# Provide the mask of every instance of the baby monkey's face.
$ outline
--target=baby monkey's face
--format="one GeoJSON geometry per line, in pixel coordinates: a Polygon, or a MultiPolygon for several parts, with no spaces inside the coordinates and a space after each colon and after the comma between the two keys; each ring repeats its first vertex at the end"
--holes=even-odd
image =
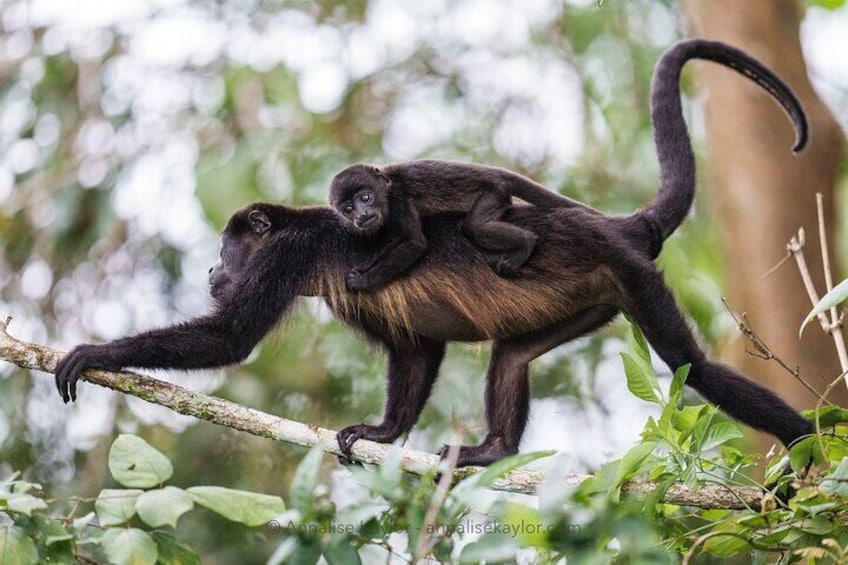
{"type": "Polygon", "coordinates": [[[390,184],[387,178],[374,167],[363,165],[354,165],[336,175],[331,185],[330,194],[330,204],[346,221],[356,229],[366,233],[372,233],[378,230],[384,225],[388,212],[388,192],[390,184]]]}

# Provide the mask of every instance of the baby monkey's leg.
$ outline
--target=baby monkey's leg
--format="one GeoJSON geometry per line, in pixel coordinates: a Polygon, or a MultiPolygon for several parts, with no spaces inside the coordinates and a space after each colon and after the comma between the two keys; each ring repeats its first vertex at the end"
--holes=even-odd
{"type": "Polygon", "coordinates": [[[488,261],[493,270],[501,276],[511,278],[518,277],[520,267],[527,261],[534,249],[538,238],[534,233],[501,220],[505,213],[511,206],[511,198],[507,194],[495,190],[486,191],[479,197],[470,211],[464,225],[464,233],[474,244],[486,252],[488,261]]]}

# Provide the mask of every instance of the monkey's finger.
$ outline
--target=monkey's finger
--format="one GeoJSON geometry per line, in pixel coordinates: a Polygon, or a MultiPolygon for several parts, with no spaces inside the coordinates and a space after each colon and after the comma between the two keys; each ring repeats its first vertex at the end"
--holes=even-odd
{"type": "Polygon", "coordinates": [[[363,465],[359,462],[342,455],[338,455],[337,459],[340,464],[347,467],[352,466],[361,466],[363,465]]]}
{"type": "Polygon", "coordinates": [[[80,374],[80,370],[79,369],[73,373],[69,382],[69,392],[71,401],[74,402],[76,401],[77,391],[77,382],[79,378],[80,374]]]}
{"type": "Polygon", "coordinates": [[[81,372],[85,370],[85,359],[80,355],[76,355],[65,379],[65,388],[63,397],[66,403],[69,401],[76,401],[76,384],[81,374],[81,372]]]}
{"type": "Polygon", "coordinates": [[[62,391],[62,381],[61,376],[64,370],[64,364],[65,358],[61,359],[55,368],[54,377],[56,389],[61,397],[62,391]]]}
{"type": "Polygon", "coordinates": [[[86,357],[80,355],[79,360],[75,367],[73,372],[70,376],[69,385],[69,390],[71,401],[76,401],[77,395],[77,382],[81,379],[84,372],[90,368],[90,365],[87,361],[86,357]]]}
{"type": "Polygon", "coordinates": [[[342,450],[348,458],[353,458],[352,449],[353,445],[356,441],[358,439],[355,432],[346,435],[343,441],[343,446],[342,450]]]}
{"type": "Polygon", "coordinates": [[[60,393],[63,399],[66,404],[70,401],[69,384],[75,370],[75,366],[77,362],[75,359],[71,359],[66,366],[62,376],[60,393]]]}
{"type": "Polygon", "coordinates": [[[56,369],[55,378],[57,389],[64,402],[68,403],[68,398],[66,390],[69,371],[71,371],[74,361],[74,355],[72,351],[62,359],[56,369]]]}
{"type": "Polygon", "coordinates": [[[339,435],[339,441],[342,452],[349,458],[353,458],[352,449],[353,445],[362,437],[361,429],[354,429],[352,430],[342,430],[339,435]]]}
{"type": "Polygon", "coordinates": [[[341,430],[341,431],[337,433],[337,442],[342,453],[349,457],[351,455],[347,449],[346,444],[346,440],[347,434],[345,430],[341,430]]]}

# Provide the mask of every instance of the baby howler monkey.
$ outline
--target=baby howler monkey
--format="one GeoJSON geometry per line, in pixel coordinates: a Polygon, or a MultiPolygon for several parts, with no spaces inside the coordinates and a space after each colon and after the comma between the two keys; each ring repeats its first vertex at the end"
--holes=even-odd
{"type": "Polygon", "coordinates": [[[512,196],[539,207],[588,207],[553,192],[523,176],[501,168],[458,162],[431,160],[417,160],[380,167],[367,164],[356,164],[343,170],[334,177],[330,189],[329,202],[351,228],[364,235],[374,236],[375,247],[370,256],[350,270],[345,279],[350,290],[372,290],[386,284],[405,272],[427,251],[428,243],[422,231],[421,217],[450,212],[468,213],[463,225],[463,233],[476,246],[484,251],[489,264],[495,272],[504,277],[515,278],[535,248],[538,237],[532,232],[501,219],[512,206],[512,196]]]}

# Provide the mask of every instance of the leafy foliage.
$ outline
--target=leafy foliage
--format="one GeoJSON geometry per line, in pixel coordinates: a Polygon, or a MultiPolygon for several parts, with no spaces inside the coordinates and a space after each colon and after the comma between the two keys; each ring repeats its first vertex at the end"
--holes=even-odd
{"type": "Polygon", "coordinates": [[[172,474],[173,469],[168,458],[139,437],[125,434],[115,440],[110,451],[108,464],[115,480],[124,486],[146,486],[149,490],[135,488],[117,489],[103,489],[94,500],[75,499],[70,513],[58,518],[52,517],[62,504],[54,501],[50,504],[30,492],[41,490],[41,486],[21,480],[15,475],[5,481],[0,490],[0,511],[11,519],[11,525],[0,525],[0,563],[36,564],[45,562],[76,563],[82,557],[89,559],[104,556],[111,563],[122,565],[142,565],[159,563],[200,564],[200,558],[194,550],[176,540],[173,534],[180,516],[193,509],[195,502],[232,521],[254,527],[265,524],[285,509],[283,501],[278,497],[212,486],[195,486],[184,490],[170,485],[153,489],[172,474]],[[95,511],[77,515],[92,504],[95,511]]]}
{"type": "Polygon", "coordinates": [[[489,488],[492,482],[525,465],[544,462],[552,453],[524,454],[505,459],[441,491],[435,473],[416,478],[401,471],[399,450],[394,450],[384,466],[348,466],[350,477],[366,491],[361,500],[338,509],[322,480],[323,451],[316,446],[302,459],[291,482],[288,509],[279,497],[214,486],[191,486],[185,489],[162,484],[174,471],[167,457],[137,436],[123,435],[114,441],[108,463],[115,480],[125,488],[105,489],[93,500],[75,499],[70,513],[60,512],[61,502],[43,499],[40,486],[12,476],[1,484],[0,509],[11,521],[0,528],[0,556],[15,563],[72,562],[84,555],[116,563],[200,563],[198,553],[175,537],[180,518],[200,505],[229,520],[258,530],[256,535],[269,536],[277,546],[269,563],[356,564],[397,556],[407,559],[429,557],[445,563],[509,562],[531,556],[534,563],[598,563],[609,562],[668,563],[669,554],[686,555],[706,553],[720,559],[755,553],[761,558],[788,564],[804,559],[838,564],[848,557],[848,528],[842,518],[848,510],[848,443],[845,439],[848,411],[830,406],[805,414],[817,423],[818,433],[795,444],[787,455],[771,463],[765,488],[746,476],[758,459],[732,446],[742,432],[711,406],[685,404],[684,388],[689,366],[677,368],[666,388],[653,370],[647,342],[633,325],[629,351],[622,356],[629,388],[638,397],[659,407],[659,417],[648,419],[638,444],[574,489],[553,477],[540,487],[538,506],[521,497],[498,496],[489,488]],[[763,507],[741,511],[684,509],[661,501],[670,487],[680,483],[696,490],[705,483],[762,489],[763,507]],[[649,481],[656,486],[645,496],[630,495],[624,487],[633,481],[649,481]],[[788,502],[786,492],[798,492],[788,502]]]}
{"type": "Polygon", "coordinates": [[[649,420],[638,443],[622,457],[600,468],[594,477],[573,490],[554,481],[543,485],[538,508],[524,500],[494,495],[487,487],[494,479],[539,457],[533,454],[512,457],[459,482],[447,491],[433,521],[425,522],[431,502],[440,499],[432,477],[413,478],[402,474],[396,461],[375,469],[354,467],[349,470],[369,492],[365,501],[338,511],[326,499],[318,480],[318,456],[314,450],[301,464],[292,487],[293,507],[280,518],[281,541],[272,563],[295,558],[314,564],[322,554],[331,563],[333,551],[345,552],[351,562],[358,562],[371,546],[410,558],[423,546],[437,561],[467,563],[514,561],[519,554],[539,563],[556,563],[564,557],[571,563],[593,563],[625,560],[641,563],[668,563],[670,553],[685,556],[704,552],[720,559],[757,553],[759,558],[788,563],[811,557],[818,563],[836,563],[843,559],[848,530],[839,516],[847,510],[843,480],[848,479],[848,453],[839,429],[847,415],[843,409],[831,408],[819,411],[818,426],[832,430],[801,441],[788,453],[797,474],[787,473],[785,456],[772,465],[767,489],[745,475],[757,461],[731,444],[743,435],[713,407],[684,404],[684,386],[689,366],[676,370],[666,391],[652,368],[650,352],[642,334],[633,326],[630,351],[623,356],[629,386],[636,396],[660,406],[660,416],[649,420]],[[763,508],[741,511],[684,509],[661,501],[668,489],[679,482],[695,490],[706,484],[762,489],[763,508]],[[640,500],[624,493],[623,487],[632,480],[651,481],[657,488],[640,500]],[[798,495],[785,503],[786,487],[797,489],[798,495]],[[800,480],[811,461],[817,465],[800,480]],[[393,536],[404,533],[405,547],[393,536]]]}

